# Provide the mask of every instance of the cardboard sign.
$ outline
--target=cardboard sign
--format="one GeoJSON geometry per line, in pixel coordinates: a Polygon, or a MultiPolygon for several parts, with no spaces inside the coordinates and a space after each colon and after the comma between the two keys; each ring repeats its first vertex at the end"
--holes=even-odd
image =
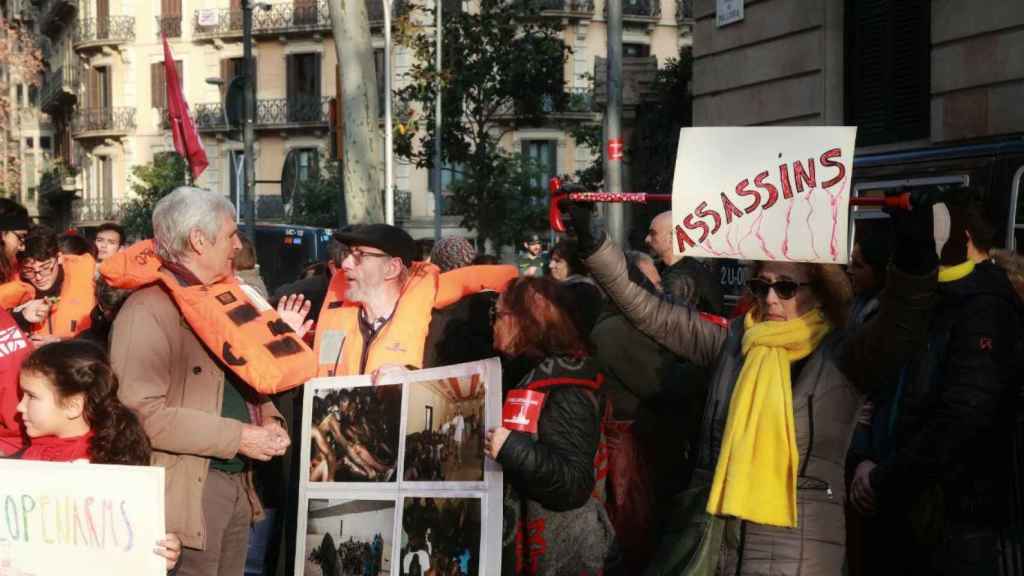
{"type": "Polygon", "coordinates": [[[539,419],[545,398],[545,393],[530,390],[516,389],[508,392],[502,411],[504,428],[533,434],[537,432],[539,419]]]}
{"type": "Polygon", "coordinates": [[[79,576],[121,574],[164,576],[166,571],[165,559],[153,553],[157,542],[164,537],[164,469],[159,467],[101,465],[11,460],[0,460],[0,476],[4,479],[0,494],[0,504],[5,512],[0,517],[0,573],[15,575],[75,574],[79,576]]]}
{"type": "Polygon", "coordinates": [[[852,169],[856,127],[764,127],[726,128],[682,128],[674,176],[672,209],[674,253],[686,256],[845,264],[848,259],[848,224],[852,169]]]}

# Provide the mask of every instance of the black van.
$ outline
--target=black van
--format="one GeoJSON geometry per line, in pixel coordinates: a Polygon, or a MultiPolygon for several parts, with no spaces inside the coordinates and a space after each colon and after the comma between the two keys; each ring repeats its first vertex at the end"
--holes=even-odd
{"type": "Polygon", "coordinates": [[[333,230],[324,228],[278,224],[256,224],[254,244],[262,278],[271,294],[280,285],[297,280],[301,273],[310,265],[328,260],[327,249],[333,230]]]}

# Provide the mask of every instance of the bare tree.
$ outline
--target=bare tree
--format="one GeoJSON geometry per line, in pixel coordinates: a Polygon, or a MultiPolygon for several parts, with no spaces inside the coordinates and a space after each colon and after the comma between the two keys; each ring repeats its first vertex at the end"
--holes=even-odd
{"type": "Polygon", "coordinates": [[[340,91],[338,102],[343,120],[343,134],[342,173],[345,213],[348,223],[366,223],[383,222],[381,132],[378,126],[378,102],[373,53],[370,41],[370,30],[366,3],[381,0],[330,0],[329,8],[340,73],[340,91]]]}
{"type": "Polygon", "coordinates": [[[21,188],[22,171],[19,139],[15,133],[21,124],[22,115],[11,100],[12,88],[19,84],[38,87],[43,67],[42,56],[31,30],[24,27],[18,22],[0,18],[0,65],[7,73],[0,75],[0,126],[6,127],[0,131],[0,150],[2,150],[4,168],[0,174],[0,187],[7,195],[16,197],[21,188]]]}

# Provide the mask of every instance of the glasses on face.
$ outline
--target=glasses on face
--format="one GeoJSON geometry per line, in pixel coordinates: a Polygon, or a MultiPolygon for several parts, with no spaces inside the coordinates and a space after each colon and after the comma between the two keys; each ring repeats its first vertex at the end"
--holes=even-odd
{"type": "Polygon", "coordinates": [[[760,299],[766,298],[772,289],[780,300],[788,300],[793,298],[796,294],[797,290],[801,287],[810,285],[810,283],[804,282],[798,282],[790,280],[782,280],[775,282],[770,282],[757,278],[747,281],[747,287],[754,296],[760,299]]]}
{"type": "Polygon", "coordinates": [[[352,256],[355,264],[360,265],[365,257],[391,258],[391,255],[385,253],[375,252],[367,252],[360,248],[342,247],[339,257],[342,262],[349,256],[352,256]]]}
{"type": "Polygon", "coordinates": [[[21,273],[27,279],[32,279],[47,275],[53,271],[57,262],[57,258],[53,258],[37,266],[23,266],[21,273]]]}

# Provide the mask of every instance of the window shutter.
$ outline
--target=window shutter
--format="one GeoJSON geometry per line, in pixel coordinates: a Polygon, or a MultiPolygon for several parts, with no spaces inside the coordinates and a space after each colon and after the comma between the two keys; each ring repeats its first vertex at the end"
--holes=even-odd
{"type": "Polygon", "coordinates": [[[166,107],[166,94],[164,90],[165,84],[163,62],[156,62],[151,64],[151,104],[153,108],[161,109],[166,107]]]}
{"type": "Polygon", "coordinates": [[[847,124],[858,126],[858,145],[873,145],[925,138],[929,136],[930,106],[930,2],[926,0],[858,0],[847,2],[846,113],[847,124]]]}

